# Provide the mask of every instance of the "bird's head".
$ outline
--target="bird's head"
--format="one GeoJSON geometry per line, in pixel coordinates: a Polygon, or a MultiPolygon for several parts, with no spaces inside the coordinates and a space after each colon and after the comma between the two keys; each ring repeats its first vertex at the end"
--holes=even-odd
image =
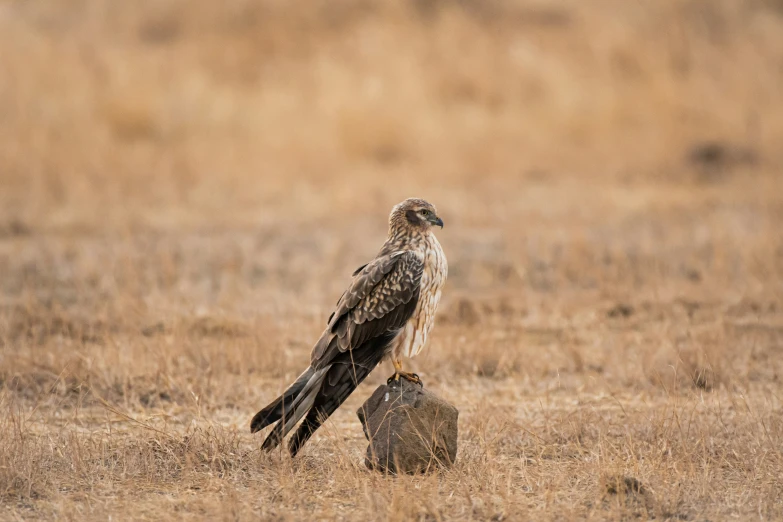
{"type": "Polygon", "coordinates": [[[410,230],[424,231],[428,231],[431,227],[436,226],[443,228],[443,222],[438,215],[434,206],[425,200],[417,198],[409,198],[398,204],[393,208],[389,218],[390,226],[392,230],[403,228],[410,230]]]}

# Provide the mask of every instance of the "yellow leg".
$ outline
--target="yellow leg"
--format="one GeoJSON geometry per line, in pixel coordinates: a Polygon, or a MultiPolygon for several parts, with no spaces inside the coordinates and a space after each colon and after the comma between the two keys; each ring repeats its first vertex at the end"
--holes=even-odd
{"type": "Polygon", "coordinates": [[[393,358],[392,361],[395,371],[394,375],[388,379],[387,384],[395,381],[399,381],[400,378],[403,378],[415,384],[422,384],[422,382],[418,375],[414,373],[406,372],[402,370],[402,360],[393,358]]]}

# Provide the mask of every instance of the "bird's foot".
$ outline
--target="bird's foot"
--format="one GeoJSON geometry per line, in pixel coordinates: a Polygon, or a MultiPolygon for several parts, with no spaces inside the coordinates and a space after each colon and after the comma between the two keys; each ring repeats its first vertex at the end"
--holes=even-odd
{"type": "Polygon", "coordinates": [[[399,382],[400,378],[402,378],[412,383],[417,384],[423,387],[423,383],[417,374],[409,372],[395,371],[394,375],[390,377],[387,381],[387,385],[391,384],[395,382],[399,382]]]}

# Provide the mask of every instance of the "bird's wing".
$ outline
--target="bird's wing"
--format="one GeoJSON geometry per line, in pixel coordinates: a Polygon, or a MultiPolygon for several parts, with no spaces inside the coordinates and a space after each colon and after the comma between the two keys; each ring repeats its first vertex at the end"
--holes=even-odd
{"type": "Polygon", "coordinates": [[[410,251],[398,251],[377,258],[358,270],[349,288],[340,298],[323,334],[313,349],[311,357],[311,365],[317,369],[322,368],[340,353],[356,348],[366,341],[403,327],[414,311],[419,295],[420,283],[424,265],[420,256],[410,251]]]}

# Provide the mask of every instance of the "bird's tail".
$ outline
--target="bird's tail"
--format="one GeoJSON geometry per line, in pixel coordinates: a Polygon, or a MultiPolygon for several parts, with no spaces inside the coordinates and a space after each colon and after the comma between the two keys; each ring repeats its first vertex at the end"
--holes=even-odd
{"type": "Polygon", "coordinates": [[[294,426],[311,408],[318,393],[328,367],[316,370],[309,366],[283,394],[256,414],[251,421],[251,433],[255,433],[276,422],[277,424],[264,441],[262,448],[268,450],[276,447],[285,436],[294,426]]]}
{"type": "Polygon", "coordinates": [[[288,449],[291,456],[295,456],[304,444],[310,439],[313,434],[359,385],[374,367],[353,367],[344,363],[338,363],[333,365],[326,385],[330,388],[326,394],[322,391],[318,393],[315,406],[309,410],[304,420],[289,441],[288,449]],[[336,386],[331,383],[336,382],[336,386]]]}
{"type": "Polygon", "coordinates": [[[314,407],[310,409],[306,417],[289,441],[289,452],[293,457],[324,422],[346,399],[381,361],[386,356],[389,344],[397,332],[393,331],[365,342],[360,348],[350,352],[346,352],[337,357],[330,366],[315,400],[314,407]]]}
{"type": "Polygon", "coordinates": [[[279,445],[282,440],[304,416],[305,419],[289,442],[289,452],[293,457],[320,426],[345,400],[380,362],[386,356],[389,344],[398,332],[392,331],[363,343],[359,348],[340,353],[326,366],[316,369],[311,366],[277,399],[255,415],[251,422],[251,432],[254,433],[276,422],[276,424],[262,444],[262,449],[270,450],[279,445]]]}

